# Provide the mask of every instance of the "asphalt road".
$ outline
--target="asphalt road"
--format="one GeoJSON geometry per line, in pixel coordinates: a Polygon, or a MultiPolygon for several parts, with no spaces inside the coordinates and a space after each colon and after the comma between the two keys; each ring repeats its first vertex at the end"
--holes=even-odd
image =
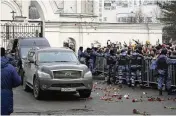
{"type": "Polygon", "coordinates": [[[172,100],[173,99],[171,98],[176,98],[176,96],[168,96],[165,92],[162,97],[158,96],[158,91],[149,89],[142,89],[138,88],[133,90],[133,89],[126,87],[121,88],[123,89],[119,89],[119,87],[115,86],[106,86],[108,85],[102,83],[102,81],[95,81],[95,86],[90,99],[81,99],[80,100],[79,95],[63,94],[47,94],[45,99],[41,101],[35,100],[32,94],[32,92],[27,92],[23,91],[22,87],[17,87],[19,88],[14,89],[14,115],[29,115],[27,114],[36,115],[132,115],[133,113],[133,109],[137,109],[141,112],[146,112],[152,115],[176,115],[176,109],[174,109],[164,108],[164,106],[170,107],[174,107],[176,108],[176,101],[172,100]],[[109,92],[110,99],[111,97],[113,101],[107,101],[99,99],[106,94],[107,97],[109,92]],[[149,97],[153,96],[151,97],[155,97],[153,98],[160,97],[162,101],[148,101],[149,97]],[[143,102],[131,102],[134,98],[139,100],[140,98],[143,102]],[[129,95],[129,99],[127,99],[123,96],[127,94],[129,95]],[[111,96],[114,94],[118,94],[119,96],[115,96],[113,99],[111,96]],[[122,99],[120,100],[119,101],[120,97],[120,95],[122,95],[122,99]],[[169,97],[171,100],[168,100],[169,97]]]}

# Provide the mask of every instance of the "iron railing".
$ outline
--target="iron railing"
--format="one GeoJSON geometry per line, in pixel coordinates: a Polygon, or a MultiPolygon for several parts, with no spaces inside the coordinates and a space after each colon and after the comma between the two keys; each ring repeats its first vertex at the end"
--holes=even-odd
{"type": "MultiPolygon", "coordinates": [[[[154,59],[150,58],[144,58],[144,60],[142,68],[142,77],[141,77],[143,82],[146,83],[147,86],[150,86],[152,84],[157,84],[157,82],[158,74],[156,70],[152,70],[150,67],[152,63],[152,60],[154,59]]],[[[102,73],[100,74],[102,75],[107,75],[108,73],[107,63],[107,59],[104,57],[96,57],[96,69],[95,67],[96,72],[102,73]]],[[[172,82],[172,86],[175,86],[176,88],[176,64],[172,63],[170,65],[169,63],[168,72],[168,76],[171,78],[172,82]]],[[[176,59],[172,59],[174,63],[175,61],[176,63],[176,59]]],[[[118,79],[118,76],[117,77],[118,79]]]]}
{"type": "Polygon", "coordinates": [[[27,22],[12,20],[13,21],[9,20],[1,20],[0,23],[1,29],[0,34],[1,32],[1,46],[6,48],[8,44],[9,40],[21,38],[32,37],[43,37],[43,22],[41,21],[29,21],[27,22]]]}

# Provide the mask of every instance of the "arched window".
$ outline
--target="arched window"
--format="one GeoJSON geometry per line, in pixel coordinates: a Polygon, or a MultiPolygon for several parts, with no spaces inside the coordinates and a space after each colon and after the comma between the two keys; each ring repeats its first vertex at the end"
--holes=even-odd
{"type": "Polygon", "coordinates": [[[29,19],[39,19],[40,18],[40,14],[39,14],[38,10],[33,2],[31,0],[31,5],[29,7],[29,19]]]}

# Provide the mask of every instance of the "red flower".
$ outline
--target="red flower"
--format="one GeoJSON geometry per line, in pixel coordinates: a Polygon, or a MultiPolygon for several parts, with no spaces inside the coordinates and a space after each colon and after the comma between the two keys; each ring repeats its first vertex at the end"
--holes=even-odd
{"type": "Polygon", "coordinates": [[[120,100],[123,98],[121,96],[117,98],[120,100]]]}
{"type": "Polygon", "coordinates": [[[135,98],[134,100],[133,98],[132,102],[136,102],[135,98]]]}
{"type": "Polygon", "coordinates": [[[133,114],[140,114],[140,112],[138,110],[134,109],[133,110],[133,114]]]}
{"type": "Polygon", "coordinates": [[[92,99],[91,95],[88,99],[92,99]]]}
{"type": "Polygon", "coordinates": [[[157,98],[157,101],[161,101],[161,98],[157,98]]]}
{"type": "Polygon", "coordinates": [[[149,101],[153,101],[150,97],[148,100],[149,101]]]}

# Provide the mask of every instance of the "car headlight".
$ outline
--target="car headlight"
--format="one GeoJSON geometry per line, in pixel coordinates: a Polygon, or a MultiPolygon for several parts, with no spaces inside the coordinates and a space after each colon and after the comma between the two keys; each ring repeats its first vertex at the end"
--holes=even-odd
{"type": "Polygon", "coordinates": [[[91,71],[89,71],[84,74],[84,78],[92,78],[92,74],[91,71]]]}
{"type": "Polygon", "coordinates": [[[38,71],[38,76],[42,78],[50,78],[52,77],[48,74],[44,72],[38,71]]]}

